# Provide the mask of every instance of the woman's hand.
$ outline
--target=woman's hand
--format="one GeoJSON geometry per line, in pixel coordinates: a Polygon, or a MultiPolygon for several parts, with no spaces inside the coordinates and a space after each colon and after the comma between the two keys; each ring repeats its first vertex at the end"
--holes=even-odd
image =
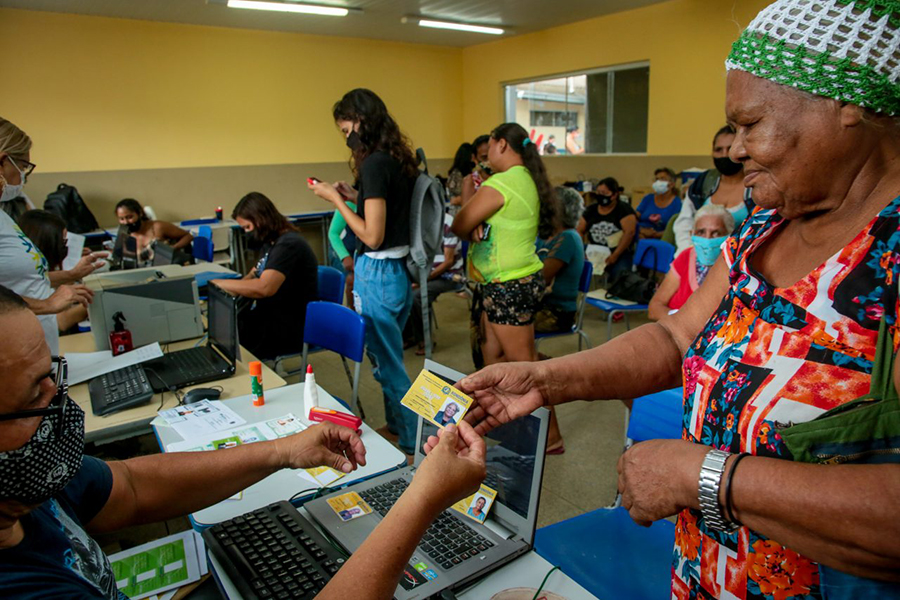
{"type": "Polygon", "coordinates": [[[475,402],[470,408],[465,417],[466,421],[475,427],[475,431],[481,435],[501,425],[527,415],[539,408],[550,404],[542,389],[539,366],[534,363],[506,363],[489,366],[459,381],[456,385],[458,389],[474,398],[475,402]]]}
{"type": "Polygon", "coordinates": [[[327,182],[318,181],[315,183],[306,182],[309,190],[310,190],[319,197],[334,204],[337,204],[343,201],[343,197],[333,185],[327,182]]]}
{"type": "Polygon", "coordinates": [[[275,440],[277,450],[281,456],[282,467],[294,469],[327,466],[347,474],[361,465],[366,465],[366,449],[358,434],[349,428],[326,422],[317,425],[311,426],[299,433],[275,440]]]}
{"type": "Polygon", "coordinates": [[[80,280],[94,272],[98,268],[102,267],[105,263],[102,259],[109,256],[109,252],[89,252],[82,256],[73,268],[68,272],[74,280],[80,280]]]}
{"type": "Polygon", "coordinates": [[[352,256],[348,256],[343,258],[341,262],[343,267],[348,275],[354,273],[354,264],[352,256]]]}
{"type": "Polygon", "coordinates": [[[351,201],[355,202],[358,197],[358,191],[352,186],[348,183],[344,181],[338,181],[333,184],[335,188],[342,197],[347,201],[351,201]]]}
{"type": "Polygon", "coordinates": [[[638,525],[649,526],[654,521],[674,515],[686,508],[698,508],[698,484],[701,465],[710,447],[681,440],[652,440],[635,444],[621,455],[617,465],[618,477],[618,489],[622,496],[622,505],[638,525]]]}
{"type": "Polygon", "coordinates": [[[475,493],[486,476],[486,447],[484,441],[467,422],[461,422],[458,426],[450,425],[438,432],[438,436],[429,436],[424,448],[427,457],[418,467],[410,489],[420,500],[423,505],[430,506],[436,514],[455,503],[475,493]]]}
{"type": "Polygon", "coordinates": [[[85,286],[80,284],[62,285],[47,299],[51,314],[57,314],[65,310],[74,304],[79,304],[86,307],[92,302],[93,296],[93,292],[85,286]]]}

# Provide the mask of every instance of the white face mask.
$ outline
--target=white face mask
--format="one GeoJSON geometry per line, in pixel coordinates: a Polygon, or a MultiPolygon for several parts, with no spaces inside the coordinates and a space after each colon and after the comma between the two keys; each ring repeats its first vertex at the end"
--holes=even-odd
{"type": "Polygon", "coordinates": [[[8,157],[7,158],[20,174],[20,184],[14,186],[7,181],[0,195],[0,202],[5,202],[10,201],[22,195],[26,177],[24,172],[20,170],[13,160],[8,157]]]}
{"type": "Polygon", "coordinates": [[[669,191],[670,183],[666,181],[661,180],[653,181],[652,187],[655,194],[659,195],[663,195],[669,191]]]}

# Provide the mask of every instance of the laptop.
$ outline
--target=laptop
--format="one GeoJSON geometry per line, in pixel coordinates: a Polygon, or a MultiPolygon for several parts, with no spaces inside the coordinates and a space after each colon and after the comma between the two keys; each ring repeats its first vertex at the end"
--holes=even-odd
{"type": "Polygon", "coordinates": [[[237,308],[237,299],[217,286],[209,284],[208,295],[208,340],[206,345],[167,353],[163,357],[142,363],[153,388],[157,393],[176,389],[205,382],[227,378],[234,374],[238,353],[237,308]]]}
{"type": "MultiPolygon", "coordinates": [[[[487,434],[487,477],[484,483],[499,493],[483,525],[450,509],[443,512],[428,530],[416,549],[402,576],[394,596],[398,600],[410,600],[428,598],[449,589],[459,589],[532,549],[543,471],[550,411],[542,408],[528,416],[500,427],[487,434]]],[[[437,427],[419,418],[417,431],[418,439],[414,466],[404,468],[349,486],[329,495],[307,502],[304,506],[310,517],[349,553],[356,551],[376,527],[400,493],[409,485],[418,466],[425,457],[422,449],[428,437],[435,434],[437,427]],[[354,490],[373,507],[373,513],[344,523],[327,503],[328,499],[354,490]]],[[[425,368],[452,384],[464,375],[426,360],[425,368]]]]}
{"type": "Polygon", "coordinates": [[[180,249],[176,249],[164,242],[157,241],[153,247],[154,253],[152,261],[152,266],[161,266],[174,264],[181,265],[193,264],[193,257],[188,253],[180,249]]]}

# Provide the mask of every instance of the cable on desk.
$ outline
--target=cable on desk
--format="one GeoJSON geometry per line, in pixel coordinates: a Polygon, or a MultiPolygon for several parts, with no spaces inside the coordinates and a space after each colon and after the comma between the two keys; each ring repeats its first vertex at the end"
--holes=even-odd
{"type": "MultiPolygon", "coordinates": [[[[180,393],[177,388],[166,383],[164,379],[154,370],[145,366],[144,369],[148,374],[151,374],[157,378],[164,388],[174,395],[179,406],[183,404],[183,394],[180,393]]],[[[164,405],[164,397],[165,391],[161,392],[161,398],[157,413],[164,405]]]]}
{"type": "Polygon", "coordinates": [[[536,600],[539,598],[540,594],[544,587],[551,574],[555,571],[560,569],[560,566],[555,566],[548,571],[536,592],[532,599],[532,600],[536,600]]]}

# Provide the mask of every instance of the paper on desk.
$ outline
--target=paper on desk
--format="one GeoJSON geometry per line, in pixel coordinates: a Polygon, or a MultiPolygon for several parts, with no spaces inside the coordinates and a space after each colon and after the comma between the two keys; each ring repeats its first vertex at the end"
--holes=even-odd
{"type": "Polygon", "coordinates": [[[211,434],[243,425],[247,421],[231,409],[219,401],[204,400],[199,402],[187,405],[179,406],[159,412],[181,437],[187,440],[196,440],[207,436],[211,434]]]}
{"type": "Polygon", "coordinates": [[[109,557],[110,562],[116,581],[117,588],[123,593],[134,600],[140,600],[199,580],[203,573],[201,565],[205,565],[205,548],[199,535],[192,530],[170,536],[117,553],[109,557]]]}
{"type": "Polygon", "coordinates": [[[164,356],[159,344],[156,342],[113,357],[111,351],[105,351],[86,353],[66,353],[65,357],[68,364],[68,385],[76,385],[112,371],[164,356]]]}
{"type": "Polygon", "coordinates": [[[62,264],[62,270],[72,270],[81,258],[85,242],[85,236],[69,231],[66,237],[67,254],[62,264]]]}

